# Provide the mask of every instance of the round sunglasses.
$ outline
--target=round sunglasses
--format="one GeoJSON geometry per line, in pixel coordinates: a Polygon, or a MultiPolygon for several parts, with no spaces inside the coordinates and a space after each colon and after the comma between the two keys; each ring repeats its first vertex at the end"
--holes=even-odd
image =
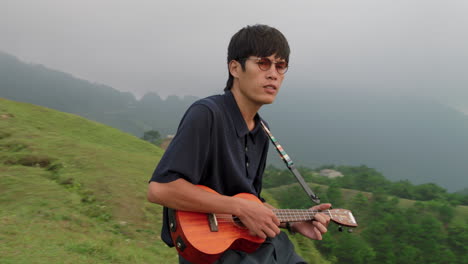
{"type": "Polygon", "coordinates": [[[280,61],[274,62],[268,58],[266,57],[251,57],[247,58],[243,58],[246,60],[255,60],[255,62],[261,70],[266,71],[270,69],[273,63],[274,65],[275,63],[275,68],[279,74],[284,74],[287,72],[288,68],[288,62],[284,61],[280,61]]]}

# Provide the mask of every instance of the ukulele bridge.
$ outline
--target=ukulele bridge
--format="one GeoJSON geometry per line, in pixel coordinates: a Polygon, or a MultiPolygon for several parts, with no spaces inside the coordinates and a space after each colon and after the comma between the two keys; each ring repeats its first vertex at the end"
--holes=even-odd
{"type": "Polygon", "coordinates": [[[210,228],[210,231],[212,232],[216,232],[220,231],[218,229],[218,223],[216,217],[216,215],[212,213],[211,213],[209,214],[208,215],[208,220],[210,228]]]}

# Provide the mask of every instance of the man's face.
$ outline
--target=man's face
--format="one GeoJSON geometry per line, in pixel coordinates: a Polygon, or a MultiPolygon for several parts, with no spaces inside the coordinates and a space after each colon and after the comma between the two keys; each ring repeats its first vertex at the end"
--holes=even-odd
{"type": "Polygon", "coordinates": [[[250,56],[245,62],[245,71],[242,71],[240,64],[239,66],[240,70],[236,71],[239,85],[238,86],[239,91],[243,98],[259,106],[273,103],[284,79],[284,74],[279,73],[278,69],[281,73],[281,67],[285,67],[285,60],[280,58],[275,58],[275,54],[265,58],[267,58],[272,62],[270,67],[268,67],[268,61],[255,56],[250,56]]]}

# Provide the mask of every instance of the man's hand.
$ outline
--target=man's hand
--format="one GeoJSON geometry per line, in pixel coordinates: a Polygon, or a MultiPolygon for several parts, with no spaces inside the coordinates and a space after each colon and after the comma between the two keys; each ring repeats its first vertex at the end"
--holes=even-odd
{"type": "MultiPolygon", "coordinates": [[[[291,223],[291,227],[292,231],[297,232],[311,239],[318,240],[322,240],[322,235],[327,232],[327,227],[330,221],[330,217],[328,215],[321,213],[317,213],[313,221],[301,222],[297,222],[291,223]]],[[[309,209],[312,210],[317,210],[321,211],[329,209],[331,206],[331,204],[327,203],[325,204],[320,204],[309,209]]]]}
{"type": "Polygon", "coordinates": [[[280,222],[272,210],[260,203],[240,198],[238,202],[242,203],[240,212],[236,215],[241,221],[250,231],[251,235],[255,235],[259,237],[264,239],[267,237],[274,237],[280,233],[280,229],[279,228],[280,222]]]}

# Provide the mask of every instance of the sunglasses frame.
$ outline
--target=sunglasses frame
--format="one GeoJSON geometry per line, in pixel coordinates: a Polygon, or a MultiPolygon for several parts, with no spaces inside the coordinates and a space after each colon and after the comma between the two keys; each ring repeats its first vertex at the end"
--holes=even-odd
{"type": "Polygon", "coordinates": [[[266,57],[249,57],[247,58],[243,58],[246,60],[256,60],[256,62],[255,62],[261,70],[266,71],[268,71],[271,67],[274,63],[275,64],[275,68],[278,73],[282,75],[284,75],[288,70],[289,66],[288,62],[284,61],[281,61],[275,62],[266,57]],[[281,72],[279,68],[277,66],[278,63],[285,63],[285,65],[284,72],[281,72]],[[266,63],[264,62],[268,61],[268,64],[263,64],[259,63],[263,60],[267,60],[262,62],[266,63]],[[263,68],[262,68],[262,65],[266,65],[269,67],[263,68]]]}

